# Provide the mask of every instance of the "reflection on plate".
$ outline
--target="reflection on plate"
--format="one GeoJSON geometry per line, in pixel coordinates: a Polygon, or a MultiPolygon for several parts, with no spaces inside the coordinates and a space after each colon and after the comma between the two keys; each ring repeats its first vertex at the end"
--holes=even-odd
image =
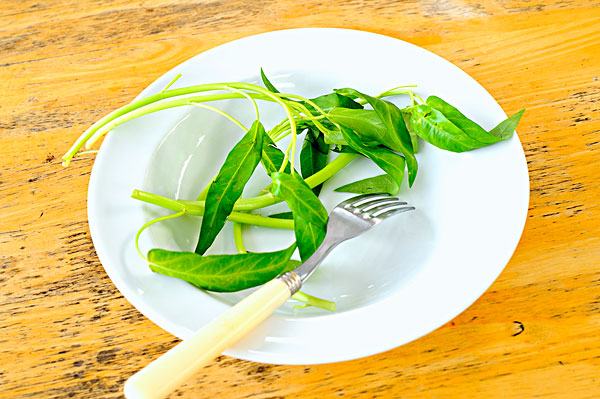
{"type": "MultiPolygon", "coordinates": [[[[347,360],[380,352],[414,340],[452,319],[480,296],[501,272],[516,247],[523,228],[528,205],[528,176],[523,150],[516,135],[508,141],[464,154],[450,153],[425,144],[418,155],[419,173],[413,189],[404,184],[399,196],[417,207],[416,211],[391,220],[335,249],[305,286],[304,292],[336,301],[339,311],[332,313],[318,309],[297,310],[287,303],[249,336],[225,353],[232,356],[266,363],[309,364],[347,360]]],[[[138,227],[153,216],[166,213],[128,198],[135,187],[171,197],[193,199],[215,173],[229,150],[241,135],[239,129],[205,110],[181,108],[146,116],[119,127],[106,138],[93,168],[88,205],[90,228],[97,252],[109,276],[127,299],[153,322],[183,339],[240,299],[244,293],[208,294],[181,281],[152,273],[136,253],[132,242],[138,227]]],[[[176,86],[231,81],[258,83],[260,66],[265,69],[277,87],[310,97],[341,87],[353,87],[370,94],[403,84],[418,84],[417,92],[423,96],[435,94],[449,101],[488,129],[506,117],[499,105],[479,84],[455,66],[425,50],[396,39],[365,32],[336,29],[299,29],[273,32],[241,39],[203,53],[172,69],[147,88],[140,97],[156,93],[178,73],[183,74],[176,86]],[[328,42],[309,59],[298,59],[292,49],[304,42],[328,42]],[[354,53],[352,63],[338,63],[354,53]]],[[[200,219],[187,216],[155,226],[141,239],[142,248],[192,249],[195,243],[200,219]]],[[[366,160],[357,160],[326,184],[320,197],[329,210],[348,195],[332,191],[342,184],[379,173],[376,167],[366,160]]],[[[279,250],[293,241],[293,233],[253,227],[245,230],[246,245],[253,250],[279,250]]],[[[239,100],[216,104],[245,122],[252,120],[252,107],[239,100]]],[[[231,226],[227,226],[210,251],[214,253],[234,252],[231,226]]],[[[281,110],[271,103],[261,108],[261,119],[268,127],[282,120],[281,110]]],[[[247,195],[254,195],[269,182],[259,169],[246,189],[247,195]]],[[[393,99],[399,105],[404,105],[405,98],[393,99]]]]}

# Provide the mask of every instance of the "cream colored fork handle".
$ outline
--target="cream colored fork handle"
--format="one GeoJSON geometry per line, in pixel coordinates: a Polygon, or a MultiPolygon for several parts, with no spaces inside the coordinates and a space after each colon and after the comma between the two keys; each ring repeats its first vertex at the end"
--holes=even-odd
{"type": "Polygon", "coordinates": [[[171,392],[191,377],[196,371],[219,355],[227,348],[235,343],[264,320],[291,297],[291,292],[287,285],[279,279],[274,279],[224,313],[197,332],[194,336],[182,342],[132,376],[125,384],[124,392],[127,399],[153,399],[164,398],[171,392]]]}

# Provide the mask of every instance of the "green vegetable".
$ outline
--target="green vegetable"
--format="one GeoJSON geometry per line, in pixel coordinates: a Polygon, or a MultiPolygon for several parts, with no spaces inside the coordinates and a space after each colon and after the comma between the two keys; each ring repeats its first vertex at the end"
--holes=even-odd
{"type": "Polygon", "coordinates": [[[233,210],[235,202],[241,197],[243,189],[260,160],[263,146],[264,129],[260,121],[255,121],[250,129],[229,153],[217,176],[211,184],[207,194],[205,208],[199,237],[195,252],[202,255],[209,248],[224,225],[227,218],[233,210]]]}
{"type": "Polygon", "coordinates": [[[291,212],[283,212],[281,213],[280,213],[268,215],[269,218],[284,219],[290,220],[293,219],[293,213],[291,212]]]}
{"type": "MultiPolygon", "coordinates": [[[[315,104],[319,106],[323,111],[327,112],[334,108],[361,109],[364,107],[355,101],[351,98],[341,94],[333,92],[329,94],[320,96],[312,99],[310,101],[315,104]]],[[[305,105],[310,108],[308,109],[315,110],[312,106],[308,104],[305,105]]]]}
{"type": "Polygon", "coordinates": [[[387,129],[374,110],[338,108],[334,108],[327,113],[329,119],[338,124],[352,130],[360,136],[362,142],[373,146],[391,142],[391,134],[387,129]]]}
{"type": "Polygon", "coordinates": [[[263,83],[267,89],[274,93],[280,93],[280,92],[270,81],[267,77],[262,68],[260,69],[261,79],[263,83]]]}
{"type": "MultiPolygon", "coordinates": [[[[264,135],[261,162],[265,170],[269,176],[273,173],[279,170],[283,162],[285,157],[284,153],[280,150],[269,136],[264,135]]],[[[288,164],[284,172],[289,173],[290,169],[288,164]]]]}
{"type": "Polygon", "coordinates": [[[457,109],[436,96],[430,96],[425,103],[411,107],[405,111],[405,115],[410,115],[408,123],[409,129],[431,144],[443,149],[455,152],[463,152],[483,147],[510,138],[524,111],[522,110],[502,122],[488,133],[479,125],[465,116],[457,109]]]}
{"type": "Polygon", "coordinates": [[[411,110],[410,127],[414,132],[426,141],[442,149],[457,152],[468,151],[482,146],[480,143],[470,137],[463,131],[451,122],[439,111],[425,104],[421,104],[413,107],[411,110]]]}
{"type": "MultiPolygon", "coordinates": [[[[326,166],[329,149],[329,145],[324,142],[324,136],[317,130],[311,127],[307,132],[305,138],[300,155],[300,161],[302,176],[307,178],[315,174],[326,166]]],[[[322,187],[322,183],[312,189],[316,196],[318,196],[322,187]]]]}
{"type": "Polygon", "coordinates": [[[355,193],[360,194],[383,193],[387,193],[391,195],[396,195],[399,191],[399,185],[388,173],[356,181],[337,188],[333,191],[340,192],[355,193]]]}
{"type": "Polygon", "coordinates": [[[426,99],[426,104],[442,113],[445,117],[468,136],[479,143],[484,144],[492,144],[501,140],[500,139],[490,134],[479,125],[464,115],[457,109],[440,98],[435,96],[431,96],[426,99]]]}
{"type": "MultiPolygon", "coordinates": [[[[233,292],[257,286],[267,282],[288,270],[288,262],[295,249],[295,244],[286,249],[274,252],[237,254],[227,255],[211,255],[203,256],[193,252],[171,251],[160,249],[153,249],[148,252],[148,260],[152,271],[165,275],[182,279],[200,288],[220,292],[233,292]]],[[[290,263],[290,267],[296,267],[295,263],[290,263]]]]}
{"type": "Polygon", "coordinates": [[[326,134],[324,136],[324,142],[327,144],[331,145],[342,146],[347,145],[339,129],[335,130],[331,130],[326,134]]]}
{"type": "Polygon", "coordinates": [[[382,100],[359,92],[353,89],[348,88],[335,91],[341,94],[350,94],[364,99],[371,105],[385,126],[389,133],[387,141],[379,143],[397,152],[401,152],[404,155],[408,169],[408,177],[409,187],[412,187],[417,174],[418,166],[412,147],[410,135],[407,130],[404,121],[401,110],[392,103],[388,101],[382,100]]]}
{"type": "Polygon", "coordinates": [[[300,257],[304,263],[316,250],[317,250],[325,238],[326,232],[326,223],[319,225],[312,224],[302,217],[295,215],[294,217],[295,235],[300,257]]]}
{"type": "MultiPolygon", "coordinates": [[[[201,194],[195,199],[173,199],[137,190],[133,191],[132,198],[172,210],[174,214],[160,217],[144,224],[136,236],[135,242],[139,253],[143,256],[138,240],[141,233],[155,223],[185,215],[202,217],[196,252],[177,252],[154,249],[147,254],[152,271],[186,280],[201,288],[216,291],[235,291],[262,284],[287,270],[297,267],[300,262],[290,259],[297,245],[302,261],[310,257],[323,241],[329,216],[317,196],[321,185],[359,156],[367,157],[387,173],[338,187],[337,192],[369,193],[380,192],[397,194],[407,168],[409,186],[413,186],[418,168],[416,157],[419,137],[442,149],[460,152],[482,147],[511,137],[524,111],[520,111],[488,132],[438,96],[429,96],[426,101],[405,87],[397,87],[373,97],[353,89],[343,89],[310,99],[289,93],[281,94],[261,69],[260,74],[265,87],[240,82],[208,84],[179,88],[171,88],[179,76],[172,80],[161,92],[133,102],[105,116],[84,132],[63,157],[65,166],[76,156],[114,128],[141,116],[176,107],[200,107],[212,111],[245,130],[245,134],[229,153],[217,176],[208,187],[197,189],[201,194]],[[241,223],[273,228],[294,229],[296,243],[285,250],[265,253],[247,253],[243,243],[241,223]],[[256,114],[256,120],[249,129],[229,114],[208,104],[215,101],[239,99],[250,101],[256,114]],[[234,240],[240,254],[203,256],[227,221],[234,222],[234,240]],[[242,192],[260,161],[273,182],[254,198],[241,198],[242,192]],[[266,132],[260,121],[258,101],[266,101],[280,105],[286,117],[266,132]],[[249,212],[270,206],[282,201],[286,201],[291,211],[265,216],[249,212]],[[381,98],[394,95],[409,95],[412,105],[401,109],[381,98]],[[302,139],[301,132],[306,132],[300,155],[300,174],[294,168],[297,140],[302,139]],[[291,143],[286,149],[279,149],[276,143],[288,135],[291,143]],[[327,163],[330,149],[340,154],[327,163]],[[372,109],[364,109],[363,104],[369,105],[372,109]]],[[[301,293],[293,296],[309,305],[335,310],[334,303],[301,293]]]]}
{"type": "Polygon", "coordinates": [[[322,224],[326,224],[328,218],[328,214],[319,200],[314,194],[311,189],[297,173],[293,174],[278,172],[272,174],[273,183],[271,187],[271,193],[275,196],[285,201],[293,213],[303,217],[310,223],[318,225],[322,224]]]}
{"type": "Polygon", "coordinates": [[[526,109],[522,109],[510,117],[503,121],[490,131],[489,134],[499,138],[499,139],[503,140],[507,139],[511,137],[526,109]]]}
{"type": "Polygon", "coordinates": [[[410,122],[411,113],[409,108],[406,108],[402,110],[402,114],[405,125],[409,133],[414,154],[418,153],[418,136],[411,127],[410,122]]]}
{"type": "Polygon", "coordinates": [[[349,146],[373,161],[378,166],[393,178],[400,187],[404,174],[404,172],[406,163],[403,157],[384,147],[370,147],[363,144],[355,133],[349,129],[342,127],[341,131],[349,146]]]}
{"type": "MultiPolygon", "coordinates": [[[[319,107],[325,112],[328,112],[335,108],[338,109],[363,109],[362,105],[354,101],[350,98],[336,93],[331,93],[326,95],[320,96],[312,99],[307,102],[301,102],[313,113],[316,109],[310,104],[314,104],[319,107]]],[[[325,144],[333,144],[344,145],[346,144],[337,126],[326,120],[324,120],[319,123],[327,130],[322,132],[324,136],[323,140],[325,144]]],[[[316,138],[320,128],[311,122],[303,122],[301,126],[304,128],[308,128],[316,138]]]]}
{"type": "Polygon", "coordinates": [[[308,294],[302,292],[298,292],[292,296],[292,298],[305,303],[304,305],[298,305],[294,306],[295,309],[299,309],[311,306],[318,307],[327,310],[331,311],[335,311],[336,307],[335,302],[330,301],[318,298],[308,294]]]}
{"type": "Polygon", "coordinates": [[[289,174],[276,172],[272,175],[273,183],[271,191],[274,195],[286,201],[293,214],[294,220],[294,229],[299,252],[302,260],[305,261],[319,247],[325,236],[328,217],[327,211],[308,185],[296,174],[289,174]]]}

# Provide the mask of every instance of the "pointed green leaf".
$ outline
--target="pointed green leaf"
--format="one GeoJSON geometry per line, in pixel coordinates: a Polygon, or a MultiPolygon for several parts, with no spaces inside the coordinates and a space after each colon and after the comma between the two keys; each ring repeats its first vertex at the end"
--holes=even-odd
{"type": "MultiPolygon", "coordinates": [[[[323,111],[327,112],[335,107],[338,107],[350,109],[361,109],[364,107],[362,105],[354,101],[350,97],[337,93],[329,93],[331,94],[324,95],[311,99],[311,101],[321,108],[323,111]]],[[[304,103],[311,111],[315,111],[313,107],[309,103],[304,103]]]]}
{"type": "Polygon", "coordinates": [[[260,70],[261,78],[263,82],[263,83],[267,89],[274,93],[280,93],[280,92],[270,81],[267,77],[262,68],[260,70]]]}
{"type": "Polygon", "coordinates": [[[385,143],[391,141],[390,133],[385,126],[374,110],[338,108],[334,108],[328,112],[328,119],[336,123],[352,130],[359,134],[362,142],[373,146],[378,145],[386,145],[385,143]]]}
{"type": "Polygon", "coordinates": [[[416,155],[418,152],[418,136],[414,131],[410,125],[410,121],[411,113],[410,108],[412,107],[408,107],[401,110],[405,125],[409,133],[411,139],[411,143],[413,148],[413,151],[416,155]]]}
{"type": "Polygon", "coordinates": [[[440,98],[435,96],[431,96],[427,98],[426,103],[430,107],[439,111],[451,122],[460,129],[467,135],[474,140],[480,143],[480,146],[492,144],[502,140],[495,136],[490,134],[478,124],[467,117],[457,109],[440,98]]]}
{"type": "Polygon", "coordinates": [[[427,100],[426,104],[422,104],[406,109],[405,116],[410,110],[410,117],[408,123],[409,129],[428,142],[442,149],[455,152],[463,152],[487,146],[511,137],[524,111],[520,111],[502,122],[488,133],[482,127],[462,114],[459,110],[438,97],[430,96],[427,100]]]}
{"type": "MultiPolygon", "coordinates": [[[[285,156],[283,152],[279,149],[269,136],[265,134],[264,136],[263,143],[261,162],[265,170],[269,176],[273,173],[279,170],[283,162],[285,156]]],[[[290,167],[288,163],[285,170],[289,174],[290,167]]]]}
{"type": "Polygon", "coordinates": [[[293,174],[277,172],[272,175],[273,183],[271,187],[271,193],[286,202],[293,213],[301,216],[310,223],[317,224],[322,224],[327,222],[328,216],[327,212],[319,200],[314,194],[310,188],[301,178],[297,173],[293,174]]]}
{"type": "Polygon", "coordinates": [[[412,107],[410,119],[410,128],[423,139],[436,147],[446,150],[456,152],[462,152],[471,150],[483,146],[479,142],[473,139],[462,130],[451,122],[439,111],[426,104],[422,104],[412,107]]]}
{"type": "Polygon", "coordinates": [[[379,143],[397,152],[401,152],[405,158],[408,170],[408,177],[409,187],[413,184],[417,174],[418,166],[412,146],[410,135],[405,125],[403,117],[399,108],[392,103],[388,101],[372,97],[353,89],[347,88],[334,91],[340,94],[347,95],[348,94],[362,98],[368,102],[373,108],[389,132],[388,141],[379,143]]]}
{"type": "Polygon", "coordinates": [[[260,161],[265,133],[263,126],[259,121],[255,121],[248,131],[229,153],[217,176],[211,184],[207,193],[205,209],[202,221],[199,239],[196,248],[195,253],[203,254],[209,248],[224,225],[227,218],[232,211],[235,203],[240,197],[247,182],[260,161]]]}
{"type": "Polygon", "coordinates": [[[293,175],[285,173],[276,172],[272,175],[273,181],[271,188],[271,193],[281,199],[286,201],[294,216],[294,227],[296,239],[301,258],[304,262],[316,250],[321,243],[325,235],[326,231],[328,216],[327,211],[308,185],[303,181],[297,173],[293,175]]]}
{"type": "Polygon", "coordinates": [[[296,242],[298,246],[300,257],[302,261],[306,261],[318,248],[324,240],[326,233],[326,225],[317,225],[308,223],[304,218],[295,215],[294,220],[296,242]]]}
{"type": "Polygon", "coordinates": [[[340,192],[344,192],[362,194],[385,193],[392,195],[396,195],[399,191],[399,184],[389,174],[384,174],[356,181],[337,188],[333,191],[340,192]]]}
{"type": "Polygon", "coordinates": [[[384,147],[370,147],[363,144],[360,140],[356,133],[344,127],[341,130],[349,146],[373,161],[377,165],[394,179],[399,186],[401,185],[404,173],[406,163],[403,157],[384,147]]]}
{"type": "Polygon", "coordinates": [[[497,137],[502,140],[506,140],[512,136],[521,118],[525,111],[525,109],[522,109],[510,117],[503,121],[490,131],[489,134],[497,137]]]}
{"type": "MultiPolygon", "coordinates": [[[[334,108],[349,109],[363,109],[362,105],[354,101],[350,98],[336,93],[329,93],[331,94],[324,95],[311,99],[311,102],[317,105],[326,113],[334,108]]],[[[322,132],[325,136],[323,141],[327,144],[337,144],[341,145],[346,144],[343,139],[336,126],[326,119],[321,120],[321,124],[329,130],[328,132],[322,132]]],[[[301,123],[302,127],[307,127],[315,132],[319,131],[315,124],[309,121],[301,123]]],[[[306,102],[302,102],[315,116],[320,114],[313,106],[306,102]]]]}
{"type": "Polygon", "coordinates": [[[272,218],[281,219],[285,219],[289,220],[293,219],[293,214],[290,210],[289,212],[285,212],[274,214],[268,215],[268,217],[272,218]]]}
{"type": "MultiPolygon", "coordinates": [[[[314,128],[311,128],[307,131],[300,155],[300,163],[302,176],[305,179],[321,170],[326,166],[329,150],[329,145],[325,143],[324,138],[318,129],[314,128]]],[[[322,187],[322,183],[311,190],[318,196],[322,187]]]]}
{"type": "Polygon", "coordinates": [[[288,263],[295,249],[295,244],[286,249],[274,252],[237,254],[231,255],[213,255],[203,256],[193,252],[168,251],[161,249],[153,249],[149,251],[148,257],[151,271],[184,280],[200,288],[220,292],[233,292],[257,286],[266,283],[289,269],[297,267],[296,263],[288,263]]]}
{"type": "Polygon", "coordinates": [[[324,134],[324,142],[329,145],[331,145],[342,146],[347,144],[343,138],[342,134],[341,133],[338,128],[333,127],[327,134],[324,134]]]}

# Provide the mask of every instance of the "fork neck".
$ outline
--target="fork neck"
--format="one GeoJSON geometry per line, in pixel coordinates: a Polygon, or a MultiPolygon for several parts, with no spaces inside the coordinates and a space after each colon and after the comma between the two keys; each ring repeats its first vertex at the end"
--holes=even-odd
{"type": "Polygon", "coordinates": [[[319,247],[304,263],[293,271],[298,275],[303,284],[307,280],[330,252],[333,249],[340,243],[340,241],[331,239],[326,236],[325,238],[319,247]]]}

